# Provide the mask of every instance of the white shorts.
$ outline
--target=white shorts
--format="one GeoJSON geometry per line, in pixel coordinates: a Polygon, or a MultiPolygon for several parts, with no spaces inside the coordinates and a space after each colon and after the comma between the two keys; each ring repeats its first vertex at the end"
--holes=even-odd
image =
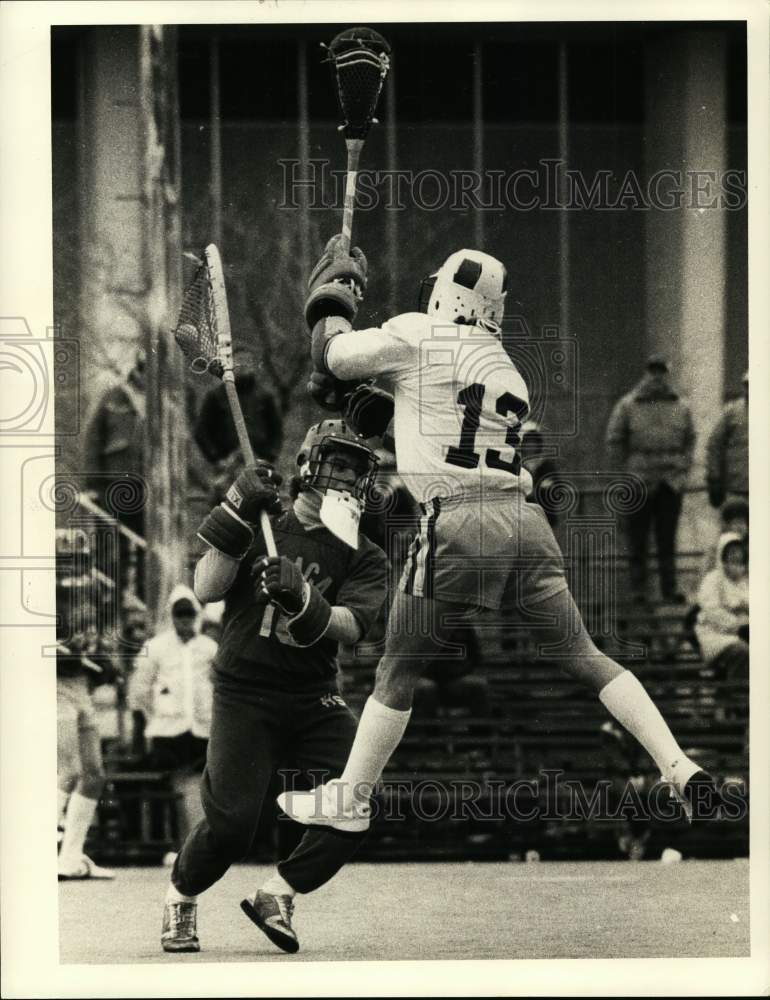
{"type": "Polygon", "coordinates": [[[519,491],[473,499],[457,498],[434,498],[421,505],[422,515],[418,533],[412,543],[399,586],[403,592],[415,596],[494,609],[527,608],[567,588],[563,557],[557,541],[541,507],[526,501],[519,491]]]}

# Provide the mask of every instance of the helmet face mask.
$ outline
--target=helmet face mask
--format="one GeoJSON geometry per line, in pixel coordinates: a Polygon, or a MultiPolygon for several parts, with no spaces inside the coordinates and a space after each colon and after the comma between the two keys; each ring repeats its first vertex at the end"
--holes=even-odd
{"type": "Polygon", "coordinates": [[[332,533],[353,548],[358,548],[358,526],[378,465],[377,455],[341,419],[324,421],[310,428],[297,457],[301,489],[311,489],[322,496],[320,514],[321,521],[332,533]]]}
{"type": "Polygon", "coordinates": [[[375,455],[365,446],[351,443],[328,435],[311,447],[308,459],[308,476],[304,481],[324,494],[329,490],[349,493],[360,503],[363,510],[378,461],[375,455]],[[344,474],[351,469],[355,471],[355,479],[352,483],[349,474],[344,474]]]}
{"type": "Polygon", "coordinates": [[[476,324],[494,328],[491,332],[499,331],[504,317],[504,304],[507,288],[507,273],[502,263],[486,253],[473,250],[462,250],[450,255],[436,273],[423,280],[420,292],[419,309],[431,316],[451,323],[476,324]]]}

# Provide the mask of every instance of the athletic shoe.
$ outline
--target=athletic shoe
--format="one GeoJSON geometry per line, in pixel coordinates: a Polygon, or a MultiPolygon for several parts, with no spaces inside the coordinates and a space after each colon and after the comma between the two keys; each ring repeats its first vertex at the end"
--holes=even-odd
{"type": "Polygon", "coordinates": [[[368,802],[364,803],[354,800],[349,804],[344,804],[343,788],[339,780],[333,780],[317,787],[313,791],[307,792],[292,791],[281,793],[277,799],[279,807],[291,818],[304,825],[331,827],[339,831],[353,833],[365,832],[369,828],[371,817],[371,808],[368,802]]]}
{"type": "Polygon", "coordinates": [[[167,952],[200,952],[200,946],[197,934],[197,902],[170,902],[166,901],[164,908],[161,941],[162,949],[167,952]]]}
{"type": "Polygon", "coordinates": [[[287,953],[296,953],[299,949],[299,943],[291,923],[294,906],[293,898],[288,895],[277,895],[258,889],[253,898],[242,899],[241,909],[264,933],[272,943],[287,953]]]}
{"type": "Polygon", "coordinates": [[[111,870],[97,866],[88,856],[83,855],[77,864],[73,867],[59,867],[58,876],[58,881],[77,880],[111,880],[115,878],[115,873],[111,870]]]}
{"type": "Polygon", "coordinates": [[[685,813],[689,822],[714,820],[719,818],[719,810],[724,801],[713,777],[703,770],[698,770],[688,779],[683,790],[683,796],[685,813]]]}

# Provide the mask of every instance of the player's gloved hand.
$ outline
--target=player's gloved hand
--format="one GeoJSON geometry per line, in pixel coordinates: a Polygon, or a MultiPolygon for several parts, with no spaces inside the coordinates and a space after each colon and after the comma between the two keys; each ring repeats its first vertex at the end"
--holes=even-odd
{"type": "Polygon", "coordinates": [[[269,601],[290,617],[287,626],[290,634],[297,644],[304,647],[314,644],[326,633],[331,617],[331,607],[315,586],[306,582],[297,564],[291,561],[285,556],[263,557],[256,562],[253,571],[257,599],[269,601]]]}
{"type": "Polygon", "coordinates": [[[261,510],[265,510],[270,514],[276,515],[281,513],[281,508],[278,490],[283,478],[266,462],[258,462],[240,473],[227,491],[223,504],[229,507],[246,523],[257,523],[261,510]]]}
{"type": "Polygon", "coordinates": [[[357,386],[347,399],[344,414],[346,421],[356,432],[366,438],[382,435],[386,430],[393,416],[394,410],[394,400],[392,395],[368,383],[357,386]]]}
{"type": "Polygon", "coordinates": [[[725,490],[719,479],[708,479],[707,483],[707,487],[709,502],[712,507],[716,508],[720,507],[724,500],[725,496],[725,490]]]}
{"type": "Polygon", "coordinates": [[[197,533],[198,537],[211,547],[235,559],[242,559],[251,545],[255,534],[250,524],[258,521],[261,509],[273,514],[280,514],[281,508],[277,489],[283,478],[267,463],[261,462],[242,471],[228,490],[224,501],[212,509],[200,526],[197,533]]]}
{"type": "Polygon", "coordinates": [[[331,375],[314,370],[307,385],[308,394],[324,409],[333,412],[339,412],[343,409],[347,397],[355,387],[355,382],[340,380],[331,375]]]}
{"type": "Polygon", "coordinates": [[[308,285],[308,294],[305,305],[305,317],[311,332],[319,320],[329,316],[342,317],[352,323],[357,313],[367,282],[368,263],[365,256],[359,247],[352,248],[349,253],[343,248],[341,235],[336,235],[329,240],[323,254],[311,273],[308,285]]]}

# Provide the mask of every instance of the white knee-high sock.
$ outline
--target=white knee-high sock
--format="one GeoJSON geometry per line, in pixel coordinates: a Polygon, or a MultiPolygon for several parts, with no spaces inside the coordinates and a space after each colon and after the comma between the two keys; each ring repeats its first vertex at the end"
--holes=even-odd
{"type": "Polygon", "coordinates": [[[604,687],[599,693],[599,698],[607,709],[641,744],[654,760],[665,780],[670,782],[681,792],[687,781],[700,767],[685,755],[659,711],[638,679],[629,670],[625,670],[604,687]]]}
{"type": "Polygon", "coordinates": [[[360,799],[367,799],[372,788],[379,779],[388,761],[401,740],[411,715],[411,709],[404,711],[389,708],[370,696],[365,704],[347,763],[340,780],[352,789],[354,796],[360,799]]]}
{"type": "Polygon", "coordinates": [[[65,869],[76,866],[80,861],[83,854],[85,840],[97,806],[97,800],[86,797],[75,791],[70,796],[66,812],[64,836],[62,842],[59,858],[60,868],[65,869]]]}
{"type": "Polygon", "coordinates": [[[57,801],[58,807],[58,825],[63,828],[66,814],[66,808],[70,797],[70,793],[61,789],[58,789],[58,797],[57,801]]]}

